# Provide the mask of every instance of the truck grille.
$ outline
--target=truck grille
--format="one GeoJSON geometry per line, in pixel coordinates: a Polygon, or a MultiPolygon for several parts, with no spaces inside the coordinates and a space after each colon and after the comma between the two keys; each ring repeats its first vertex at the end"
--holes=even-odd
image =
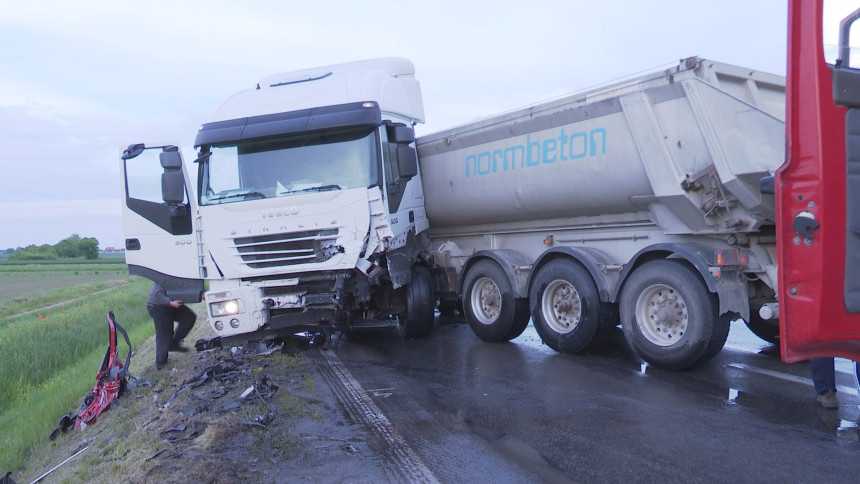
{"type": "Polygon", "coordinates": [[[335,254],[344,251],[341,247],[334,245],[338,235],[338,229],[295,232],[258,236],[235,238],[234,244],[239,256],[248,267],[256,269],[286,266],[309,263],[316,263],[328,260],[335,254]]]}

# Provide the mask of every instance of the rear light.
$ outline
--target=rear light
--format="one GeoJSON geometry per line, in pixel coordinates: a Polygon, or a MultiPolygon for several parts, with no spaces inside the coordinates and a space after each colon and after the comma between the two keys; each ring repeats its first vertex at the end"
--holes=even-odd
{"type": "Polygon", "coordinates": [[[725,266],[744,266],[749,264],[750,260],[749,250],[734,248],[728,248],[726,249],[719,249],[715,251],[715,265],[720,267],[725,266]]]}

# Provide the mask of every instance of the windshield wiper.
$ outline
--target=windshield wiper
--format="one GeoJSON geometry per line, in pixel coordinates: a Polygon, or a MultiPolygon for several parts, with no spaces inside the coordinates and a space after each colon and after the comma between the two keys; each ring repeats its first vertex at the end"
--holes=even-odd
{"type": "Polygon", "coordinates": [[[227,194],[209,199],[210,202],[242,197],[243,199],[254,198],[258,198],[262,199],[267,197],[265,195],[259,192],[255,191],[249,191],[247,192],[243,192],[237,193],[227,194]]]}
{"type": "Polygon", "coordinates": [[[310,192],[314,191],[318,192],[334,190],[342,190],[341,186],[334,184],[330,184],[328,185],[323,185],[315,187],[303,188],[305,189],[290,190],[279,192],[278,195],[290,194],[291,193],[310,192]]]}

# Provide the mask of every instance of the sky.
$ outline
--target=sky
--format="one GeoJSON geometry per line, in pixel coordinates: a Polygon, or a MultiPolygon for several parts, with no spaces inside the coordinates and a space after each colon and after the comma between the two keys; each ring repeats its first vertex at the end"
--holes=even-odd
{"type": "Polygon", "coordinates": [[[190,157],[196,130],[227,97],[274,73],[380,57],[406,57],[414,63],[424,98],[426,124],[415,129],[419,136],[636,74],[664,68],[693,55],[772,73],[785,74],[787,1],[783,0],[676,1],[672,0],[545,0],[529,2],[497,0],[301,1],[156,0],[143,2],[90,0],[24,2],[0,1],[0,230],[0,249],[56,243],[74,233],[98,239],[101,248],[123,246],[120,200],[119,150],[135,142],[177,142],[190,157]]]}

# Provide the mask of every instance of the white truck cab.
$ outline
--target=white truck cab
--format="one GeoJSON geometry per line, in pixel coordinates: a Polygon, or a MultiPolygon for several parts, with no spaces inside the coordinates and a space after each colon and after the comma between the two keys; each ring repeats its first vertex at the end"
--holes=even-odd
{"type": "Polygon", "coordinates": [[[198,350],[246,340],[268,339],[314,328],[364,329],[398,324],[408,336],[426,336],[433,327],[433,295],[428,273],[422,266],[424,244],[419,242],[428,228],[412,127],[423,120],[421,94],[411,61],[388,58],[311,69],[266,77],[253,88],[231,96],[198,131],[195,144],[199,154],[193,164],[184,162],[177,144],[133,144],[122,153],[121,170],[125,178],[124,228],[129,271],[160,283],[172,297],[195,303],[205,295],[208,320],[219,337],[198,343],[198,350]],[[197,170],[196,186],[192,186],[191,170],[197,170]]]}

